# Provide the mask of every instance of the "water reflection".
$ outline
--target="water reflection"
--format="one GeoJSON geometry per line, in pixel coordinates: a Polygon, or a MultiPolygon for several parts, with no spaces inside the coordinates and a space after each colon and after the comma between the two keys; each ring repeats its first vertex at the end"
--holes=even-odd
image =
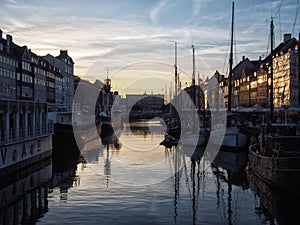
{"type": "Polygon", "coordinates": [[[178,212],[178,208],[180,201],[180,197],[186,193],[181,193],[180,190],[182,183],[187,188],[189,199],[189,204],[191,208],[192,219],[192,224],[196,224],[197,222],[198,204],[201,187],[204,193],[205,181],[204,183],[205,171],[205,165],[201,166],[201,162],[205,163],[202,159],[204,149],[198,148],[194,148],[193,150],[188,146],[180,146],[176,147],[174,146],[171,148],[165,148],[165,157],[172,162],[170,165],[173,165],[172,170],[174,172],[172,177],[174,189],[174,224],[178,224],[179,215],[178,212]],[[198,159],[194,160],[190,157],[197,151],[198,159]]]}
{"type": "MultiPolygon", "coordinates": [[[[34,224],[47,213],[49,209],[48,206],[52,194],[54,190],[59,190],[60,196],[60,201],[67,201],[68,197],[68,190],[75,186],[80,185],[80,178],[76,175],[77,165],[80,161],[79,155],[77,159],[72,157],[70,159],[66,158],[63,160],[56,157],[53,159],[49,158],[27,168],[20,173],[15,175],[14,177],[1,177],[0,188],[0,224],[10,225],[11,224],[34,224]]],[[[83,162],[82,165],[86,165],[83,162]]]]}
{"type": "Polygon", "coordinates": [[[216,179],[216,195],[217,207],[221,212],[225,223],[229,225],[237,223],[238,219],[239,209],[238,195],[233,195],[233,186],[240,187],[244,190],[248,189],[249,187],[246,170],[247,156],[247,151],[240,151],[234,152],[220,151],[211,165],[212,167],[213,174],[216,179]],[[227,191],[227,193],[224,192],[227,191]]]}
{"type": "MultiPolygon", "coordinates": [[[[52,175],[52,165],[49,160],[33,167],[27,168],[24,172],[24,176],[19,177],[19,179],[0,187],[0,224],[34,224],[36,220],[42,217],[48,210],[48,187],[49,187],[52,175]]],[[[1,177],[2,180],[6,178],[1,177]]]]}
{"type": "Polygon", "coordinates": [[[50,187],[49,188],[49,193],[52,193],[54,189],[58,189],[60,194],[60,200],[65,201],[69,200],[68,199],[68,190],[72,187],[76,187],[80,185],[80,178],[77,174],[77,166],[80,161],[83,168],[86,164],[83,158],[81,157],[76,158],[78,159],[70,160],[71,161],[65,160],[65,162],[64,163],[55,161],[53,163],[53,174],[50,187]]]}
{"type": "Polygon", "coordinates": [[[250,172],[249,171],[248,176],[250,183],[251,190],[254,192],[256,202],[255,211],[263,223],[276,224],[296,224],[299,219],[299,214],[300,208],[299,203],[300,199],[299,196],[295,196],[290,194],[270,187],[270,186],[250,172]]]}
{"type": "Polygon", "coordinates": [[[64,159],[57,160],[39,169],[46,170],[35,175],[36,171],[30,171],[27,178],[23,177],[14,188],[13,183],[1,186],[0,194],[0,224],[33,224],[39,221],[44,224],[77,224],[141,224],[146,221],[152,224],[274,224],[286,224],[297,220],[298,206],[298,200],[285,194],[280,194],[246,173],[247,155],[243,152],[235,154],[221,151],[213,163],[208,161],[203,148],[191,148],[181,145],[167,149],[158,144],[164,136],[157,123],[148,124],[151,134],[146,138],[149,143],[148,151],[133,151],[128,148],[129,144],[140,147],[140,143],[146,143],[141,132],[137,139],[130,140],[131,136],[127,133],[122,133],[121,137],[110,135],[96,139],[91,139],[81,151],[82,155],[89,157],[86,164],[87,158],[80,156],[71,160],[64,159]],[[22,190],[22,179],[26,179],[25,183],[29,190],[9,200],[9,193],[17,192],[22,190]],[[115,182],[114,177],[122,181],[120,177],[125,178],[124,183],[115,182]],[[132,170],[122,167],[122,163],[128,167],[132,166],[132,170]],[[102,170],[93,170],[96,165],[102,170]],[[161,160],[152,166],[154,160],[161,160]]]}

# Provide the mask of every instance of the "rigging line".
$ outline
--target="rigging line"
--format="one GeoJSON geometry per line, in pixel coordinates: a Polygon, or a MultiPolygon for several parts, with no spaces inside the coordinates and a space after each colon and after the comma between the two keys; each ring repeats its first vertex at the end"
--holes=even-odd
{"type": "Polygon", "coordinates": [[[227,75],[228,66],[226,69],[226,72],[225,69],[225,67],[228,61],[227,58],[229,50],[230,44],[230,39],[229,37],[226,51],[225,58],[223,65],[222,72],[223,70],[223,74],[224,74],[224,70],[225,72],[225,75],[227,75]]]}
{"type": "Polygon", "coordinates": [[[279,32],[281,38],[282,36],[281,23],[281,18],[280,14],[281,16],[280,10],[278,16],[279,14],[279,32]]]}
{"type": "Polygon", "coordinates": [[[236,40],[236,36],[234,31],[234,59],[236,60],[231,63],[234,65],[238,62],[237,56],[236,45],[237,47],[236,40]]]}
{"type": "Polygon", "coordinates": [[[268,55],[270,42],[270,32],[269,30],[268,37],[267,45],[266,54],[266,58],[268,55]]]}
{"type": "MultiPolygon", "coordinates": [[[[223,68],[222,69],[224,75],[224,73],[225,67],[228,62],[228,59],[227,58],[229,54],[230,41],[231,37],[231,32],[229,32],[229,36],[227,44],[226,54],[225,55],[225,59],[223,64],[223,68]]],[[[225,72],[225,75],[228,75],[228,65],[225,72]]]]}
{"type": "Polygon", "coordinates": [[[278,14],[279,16],[279,20],[280,18],[280,11],[283,1],[284,0],[281,0],[280,4],[279,5],[278,9],[274,17],[273,16],[274,20],[277,16],[278,14]]]}
{"type": "Polygon", "coordinates": [[[295,16],[293,25],[292,32],[291,32],[294,37],[294,31],[296,23],[299,10],[299,0],[297,2],[297,7],[295,16]]]}

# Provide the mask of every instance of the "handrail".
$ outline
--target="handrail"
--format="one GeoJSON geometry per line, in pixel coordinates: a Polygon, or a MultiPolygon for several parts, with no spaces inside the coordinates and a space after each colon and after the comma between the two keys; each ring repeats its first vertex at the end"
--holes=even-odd
{"type": "Polygon", "coordinates": [[[47,127],[46,125],[39,127],[35,127],[34,132],[33,131],[29,126],[27,129],[27,134],[26,136],[26,131],[22,128],[19,129],[19,131],[18,136],[16,130],[13,128],[10,129],[8,134],[6,135],[4,134],[6,133],[0,130],[0,145],[3,145],[10,144],[22,141],[40,137],[41,136],[49,135],[54,133],[54,127],[52,123],[48,123],[47,127]]]}

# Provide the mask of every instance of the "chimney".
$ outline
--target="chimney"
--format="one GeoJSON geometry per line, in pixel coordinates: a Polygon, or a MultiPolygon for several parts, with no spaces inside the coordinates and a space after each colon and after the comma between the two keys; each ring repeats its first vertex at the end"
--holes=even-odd
{"type": "Polygon", "coordinates": [[[12,36],[8,34],[6,36],[8,46],[9,45],[12,43],[12,36]]]}
{"type": "Polygon", "coordinates": [[[291,34],[290,33],[286,33],[285,35],[284,33],[283,40],[284,44],[285,43],[289,40],[291,39],[291,34]]]}
{"type": "Polygon", "coordinates": [[[245,60],[245,56],[243,54],[242,59],[243,62],[245,60]]]}
{"type": "Polygon", "coordinates": [[[7,48],[6,48],[8,53],[10,53],[10,49],[12,42],[12,36],[8,34],[6,36],[7,48]]]}
{"type": "Polygon", "coordinates": [[[62,55],[67,56],[68,52],[67,50],[60,50],[60,55],[62,55]]]}

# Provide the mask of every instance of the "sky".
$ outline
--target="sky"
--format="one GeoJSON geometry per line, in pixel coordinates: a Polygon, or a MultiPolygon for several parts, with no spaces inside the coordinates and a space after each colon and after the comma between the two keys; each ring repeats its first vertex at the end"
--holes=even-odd
{"type": "MultiPolygon", "coordinates": [[[[190,84],[193,69],[192,58],[192,44],[195,49],[195,66],[196,76],[203,78],[212,76],[216,70],[226,75],[228,71],[228,65],[232,7],[232,0],[86,0],[0,0],[0,25],[3,35],[11,34],[15,43],[26,46],[38,55],[51,54],[55,56],[59,54],[59,49],[66,49],[75,62],[75,74],[93,82],[97,79],[102,80],[108,76],[112,81],[112,87],[124,94],[145,92],[158,93],[167,93],[174,78],[174,43],[177,42],[177,64],[182,87],[190,84]]],[[[297,38],[300,31],[300,16],[296,13],[299,6],[299,0],[236,0],[234,18],[234,64],[236,64],[245,56],[252,60],[257,60],[260,56],[265,57],[270,50],[269,43],[269,29],[271,17],[273,18],[275,27],[275,46],[281,42],[284,33],[290,33],[297,38]]]]}

